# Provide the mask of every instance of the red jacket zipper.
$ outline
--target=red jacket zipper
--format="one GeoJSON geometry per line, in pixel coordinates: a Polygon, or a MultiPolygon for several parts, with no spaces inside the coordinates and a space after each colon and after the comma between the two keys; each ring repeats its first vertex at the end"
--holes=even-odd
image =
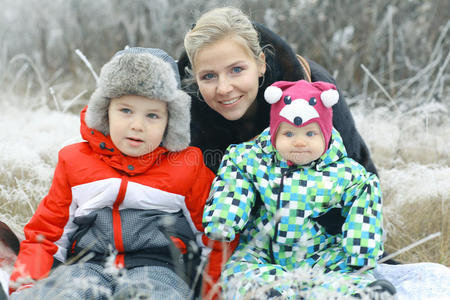
{"type": "Polygon", "coordinates": [[[114,202],[112,211],[113,227],[114,240],[116,248],[118,252],[115,261],[115,265],[118,267],[125,267],[124,256],[124,248],[122,234],[122,227],[119,209],[119,207],[122,203],[125,197],[126,192],[127,188],[128,180],[126,176],[123,176],[117,197],[115,202],[114,202]]]}

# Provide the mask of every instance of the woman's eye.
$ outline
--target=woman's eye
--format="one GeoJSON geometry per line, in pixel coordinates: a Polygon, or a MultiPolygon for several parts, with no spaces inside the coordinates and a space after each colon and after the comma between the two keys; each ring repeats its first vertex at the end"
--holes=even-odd
{"type": "Polygon", "coordinates": [[[201,78],[204,80],[210,80],[214,78],[215,77],[214,74],[210,73],[206,73],[208,74],[204,74],[201,78]]]}
{"type": "Polygon", "coordinates": [[[233,67],[232,70],[233,73],[238,73],[242,72],[243,68],[242,70],[242,67],[233,67]]]}
{"type": "Polygon", "coordinates": [[[130,114],[131,112],[131,110],[127,108],[124,108],[120,109],[120,111],[126,114],[130,114]]]}

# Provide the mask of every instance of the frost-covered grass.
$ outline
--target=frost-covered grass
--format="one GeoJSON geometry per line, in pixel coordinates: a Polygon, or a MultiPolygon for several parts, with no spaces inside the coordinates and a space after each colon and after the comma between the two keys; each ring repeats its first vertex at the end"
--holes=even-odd
{"type": "Polygon", "coordinates": [[[402,262],[414,262],[429,261],[441,263],[450,266],[450,222],[448,217],[450,213],[450,155],[449,147],[450,143],[450,120],[449,111],[450,99],[446,98],[445,104],[434,103],[420,104],[414,108],[414,112],[402,113],[395,111],[389,111],[384,106],[371,111],[359,107],[353,111],[360,132],[368,145],[378,170],[383,192],[384,206],[384,224],[387,231],[386,250],[392,253],[418,240],[436,232],[441,232],[440,237],[412,249],[396,258],[402,262]]]}
{"type": "Polygon", "coordinates": [[[58,149],[64,145],[72,142],[79,137],[79,121],[78,116],[68,113],[63,113],[43,107],[33,110],[24,105],[15,105],[11,95],[2,95],[0,103],[2,114],[0,118],[0,128],[2,128],[0,136],[0,219],[5,222],[16,232],[19,237],[23,237],[22,228],[29,219],[42,197],[48,192],[56,163],[58,149]],[[5,97],[9,100],[5,102],[5,97]]]}

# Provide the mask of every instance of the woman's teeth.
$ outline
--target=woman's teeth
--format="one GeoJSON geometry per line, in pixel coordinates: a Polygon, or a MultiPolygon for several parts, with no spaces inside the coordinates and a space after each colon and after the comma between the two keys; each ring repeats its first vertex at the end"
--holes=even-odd
{"type": "Polygon", "coordinates": [[[221,102],[226,105],[232,104],[238,101],[239,100],[239,96],[238,98],[233,99],[231,100],[221,102]]]}

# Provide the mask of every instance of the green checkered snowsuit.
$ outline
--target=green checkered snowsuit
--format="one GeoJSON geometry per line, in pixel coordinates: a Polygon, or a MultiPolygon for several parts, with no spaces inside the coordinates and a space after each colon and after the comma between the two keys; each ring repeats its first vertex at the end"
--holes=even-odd
{"type": "Polygon", "coordinates": [[[302,294],[314,299],[312,287],[320,287],[326,290],[338,290],[344,293],[356,292],[348,286],[356,285],[362,288],[373,280],[370,271],[362,274],[352,274],[356,269],[364,266],[375,267],[377,258],[383,253],[382,234],[381,193],[378,178],[365,170],[362,166],[347,156],[340,134],[333,128],[329,149],[319,159],[307,166],[290,166],[279,155],[270,142],[269,128],[253,141],[229,146],[212,188],[210,201],[204,212],[203,219],[206,234],[213,239],[231,241],[240,233],[239,246],[226,264],[222,275],[224,295],[228,298],[239,298],[254,288],[285,278],[297,272],[295,279],[275,285],[273,289],[285,295],[302,294]],[[341,232],[332,236],[314,219],[328,212],[331,208],[341,208],[341,213],[346,219],[341,232]],[[314,275],[314,279],[299,279],[302,275],[319,270],[322,276],[314,275]]]}

